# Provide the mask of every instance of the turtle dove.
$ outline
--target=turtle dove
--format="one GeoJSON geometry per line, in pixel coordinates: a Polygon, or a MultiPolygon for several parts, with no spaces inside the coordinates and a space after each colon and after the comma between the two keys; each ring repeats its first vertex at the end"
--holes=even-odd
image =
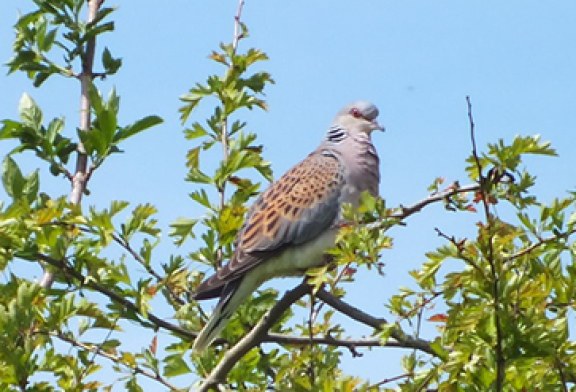
{"type": "Polygon", "coordinates": [[[221,297],[209,320],[197,337],[194,343],[194,351],[200,352],[210,345],[243,301],[265,281],[275,277],[301,275],[309,268],[325,263],[325,251],[333,246],[341,217],[341,207],[343,203],[358,204],[360,194],[365,190],[377,197],[379,184],[379,158],[371,140],[371,131],[384,129],[377,123],[378,109],[369,102],[359,101],[345,107],[339,111],[320,146],[263,192],[251,208],[236,240],[235,251],[230,262],[200,284],[194,296],[198,300],[221,297]]]}

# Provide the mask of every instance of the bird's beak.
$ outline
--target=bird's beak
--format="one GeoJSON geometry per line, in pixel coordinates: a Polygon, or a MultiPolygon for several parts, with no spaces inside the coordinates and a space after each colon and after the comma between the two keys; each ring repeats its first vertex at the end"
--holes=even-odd
{"type": "Polygon", "coordinates": [[[380,125],[376,120],[372,121],[373,126],[373,130],[379,130],[383,132],[385,131],[385,127],[380,125]]]}

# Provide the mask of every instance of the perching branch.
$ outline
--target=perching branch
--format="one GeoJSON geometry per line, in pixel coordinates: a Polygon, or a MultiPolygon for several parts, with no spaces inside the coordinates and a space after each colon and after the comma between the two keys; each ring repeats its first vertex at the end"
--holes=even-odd
{"type": "Polygon", "coordinates": [[[268,311],[252,329],[249,333],[244,336],[237,344],[227,351],[218,364],[211,373],[207,375],[202,384],[196,391],[203,392],[208,391],[215,386],[224,382],[227,375],[237,362],[251,349],[255,347],[264,340],[267,332],[281,317],[286,310],[295,302],[303,296],[311,291],[311,287],[306,282],[302,282],[293,289],[286,292],[280,300],[268,311]]]}
{"type": "MultiPolygon", "coordinates": [[[[356,347],[362,346],[366,347],[385,346],[417,349],[433,356],[437,356],[427,340],[407,336],[399,329],[394,330],[390,335],[394,340],[383,345],[380,341],[360,340],[336,340],[330,337],[319,338],[315,337],[290,337],[277,334],[266,333],[281,316],[283,312],[297,300],[310,291],[310,287],[305,283],[301,284],[285,294],[282,298],[270,311],[265,314],[254,328],[232,348],[227,352],[220,362],[206,378],[199,391],[207,391],[217,384],[225,382],[226,376],[240,358],[252,348],[263,342],[274,342],[286,344],[310,344],[311,341],[315,343],[342,346],[352,350],[356,347]]],[[[375,317],[347,303],[324,290],[319,290],[315,295],[325,303],[344,314],[357,321],[378,330],[388,323],[386,319],[375,317]]],[[[479,187],[476,183],[463,187],[451,187],[446,190],[432,195],[408,207],[401,207],[398,213],[391,214],[392,218],[402,220],[415,213],[419,212],[428,205],[444,200],[458,194],[477,191],[479,187]]],[[[381,222],[377,222],[376,228],[380,228],[381,222]]]]}
{"type": "MultiPolygon", "coordinates": [[[[349,348],[354,355],[358,355],[354,347],[369,347],[384,346],[406,348],[414,348],[435,356],[437,355],[431,347],[428,341],[407,336],[400,330],[394,330],[390,336],[396,340],[383,344],[378,340],[345,340],[328,337],[318,338],[284,336],[280,334],[272,334],[266,333],[289,307],[300,298],[311,291],[311,287],[306,282],[302,282],[295,288],[285,293],[283,297],[265,314],[249,333],[244,336],[237,344],[227,351],[218,364],[206,378],[198,391],[207,391],[215,386],[224,382],[227,375],[238,361],[251,349],[263,342],[273,342],[284,344],[304,345],[314,343],[340,346],[349,348]]],[[[335,309],[357,321],[378,330],[388,322],[384,319],[372,316],[345,302],[324,290],[319,290],[315,296],[335,309]]]]}

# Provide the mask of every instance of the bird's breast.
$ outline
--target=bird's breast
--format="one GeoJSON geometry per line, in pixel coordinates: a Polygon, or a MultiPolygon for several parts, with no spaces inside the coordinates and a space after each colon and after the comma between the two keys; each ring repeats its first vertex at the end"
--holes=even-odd
{"type": "Polygon", "coordinates": [[[277,255],[271,258],[249,272],[250,277],[247,279],[255,279],[256,287],[270,278],[302,275],[307,269],[322,265],[324,261],[325,252],[334,245],[338,228],[332,228],[325,231],[315,238],[302,244],[289,246],[277,255]]]}

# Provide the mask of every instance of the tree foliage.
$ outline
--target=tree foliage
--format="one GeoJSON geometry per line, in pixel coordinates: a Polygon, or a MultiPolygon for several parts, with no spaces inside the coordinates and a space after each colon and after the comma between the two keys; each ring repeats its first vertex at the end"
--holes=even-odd
{"type": "Polygon", "coordinates": [[[89,180],[127,140],[163,121],[153,114],[124,125],[119,124],[120,96],[113,89],[105,99],[97,80],[119,73],[123,62],[107,47],[97,54],[94,43],[101,35],[114,32],[113,9],[96,0],[34,0],[35,9],[19,17],[15,25],[14,55],[8,63],[9,72],[24,72],[37,88],[53,76],[79,82],[81,125],[76,129],[61,118],[45,119],[42,110],[27,92],[19,102],[19,118],[1,120],[0,141],[17,144],[2,160],[2,183],[7,199],[0,203],[0,267],[4,272],[0,287],[0,381],[1,390],[40,391],[77,391],[110,390],[119,385],[128,391],[140,391],[152,383],[156,388],[206,390],[218,386],[232,390],[357,391],[396,388],[404,391],[441,390],[574,390],[576,381],[576,344],[570,334],[576,291],[575,245],[573,238],[576,231],[575,194],[570,193],[545,204],[532,191],[536,179],[522,163],[526,155],[554,156],[555,150],[537,136],[519,136],[510,141],[501,140],[477,150],[471,102],[468,107],[472,152],[465,163],[468,186],[455,182],[445,188],[441,179],[434,180],[427,197],[412,205],[388,207],[384,200],[366,196],[358,209],[344,208],[349,223],[342,228],[332,255],[334,264],[309,271],[305,282],[281,296],[275,289],[260,290],[240,310],[211,349],[200,355],[191,352],[191,342],[206,320],[206,309],[190,298],[207,269],[218,268],[232,255],[235,235],[241,226],[250,201],[273,176],[255,134],[242,119],[246,110],[266,109],[264,91],[274,80],[261,68],[267,54],[257,49],[240,50],[249,30],[241,21],[242,0],[236,14],[234,39],[208,55],[220,72],[195,85],[183,96],[180,111],[188,150],[186,162],[191,201],[204,210],[201,217],[186,217],[173,222],[169,234],[174,243],[174,254],[160,262],[155,249],[162,237],[153,203],[137,205],[114,199],[103,209],[83,204],[81,196],[89,194],[89,180]],[[446,244],[427,253],[425,262],[411,274],[414,285],[382,300],[395,320],[372,315],[345,300],[343,281],[354,281],[356,269],[385,270],[380,254],[394,244],[388,230],[435,203],[443,203],[447,214],[476,215],[475,236],[464,237],[436,229],[446,244]],[[407,348],[401,375],[382,373],[382,381],[375,384],[341,371],[342,352],[357,354],[365,347],[387,351],[389,345],[407,348]],[[70,183],[69,196],[45,194],[39,169],[25,174],[18,163],[23,154],[34,154],[38,166],[70,183]],[[339,313],[374,329],[371,338],[353,339],[335,318],[339,313]],[[125,348],[123,338],[135,333],[149,336],[149,344],[139,350],[125,348]],[[42,266],[46,276],[38,283],[14,266],[25,264],[42,266]],[[424,340],[419,334],[422,322],[438,324],[438,335],[424,340]],[[208,119],[194,117],[198,105],[213,108],[208,119]],[[158,347],[157,331],[169,332],[171,341],[158,347]],[[292,319],[294,308],[309,315],[304,323],[292,319]],[[440,312],[423,321],[423,312],[433,304],[440,312]],[[219,155],[217,165],[209,165],[208,156],[219,155]]]}

